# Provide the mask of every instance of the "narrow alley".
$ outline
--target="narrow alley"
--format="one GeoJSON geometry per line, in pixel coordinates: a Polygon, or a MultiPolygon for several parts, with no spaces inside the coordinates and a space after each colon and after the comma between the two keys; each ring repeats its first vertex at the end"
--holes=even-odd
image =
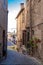
{"type": "Polygon", "coordinates": [[[43,0],[0,0],[0,65],[43,65],[43,0]]]}
{"type": "MultiPolygon", "coordinates": [[[[13,50],[8,49],[7,52],[7,58],[0,63],[0,65],[41,65],[40,62],[38,62],[35,58],[28,56],[24,55],[13,50]]],[[[11,43],[10,47],[12,45],[11,43]]]]}

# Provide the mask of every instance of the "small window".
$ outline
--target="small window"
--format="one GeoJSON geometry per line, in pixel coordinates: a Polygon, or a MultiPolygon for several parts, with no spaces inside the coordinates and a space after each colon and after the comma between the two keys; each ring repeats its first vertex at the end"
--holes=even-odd
{"type": "Polygon", "coordinates": [[[34,30],[32,30],[32,35],[34,35],[34,30]]]}

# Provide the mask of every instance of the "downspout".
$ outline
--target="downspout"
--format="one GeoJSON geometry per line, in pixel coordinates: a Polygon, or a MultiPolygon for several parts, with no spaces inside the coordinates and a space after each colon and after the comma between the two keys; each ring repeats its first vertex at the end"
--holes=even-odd
{"type": "Polygon", "coordinates": [[[30,39],[32,39],[32,7],[31,6],[32,6],[31,2],[33,1],[31,0],[30,0],[30,39]]]}

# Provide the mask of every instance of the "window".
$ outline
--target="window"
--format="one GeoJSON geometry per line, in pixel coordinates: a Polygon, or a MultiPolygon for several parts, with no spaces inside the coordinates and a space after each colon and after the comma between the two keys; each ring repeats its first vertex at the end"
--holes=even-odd
{"type": "Polygon", "coordinates": [[[32,35],[34,35],[34,30],[32,30],[32,35]]]}
{"type": "Polygon", "coordinates": [[[24,11],[22,14],[22,23],[24,23],[24,11]]]}

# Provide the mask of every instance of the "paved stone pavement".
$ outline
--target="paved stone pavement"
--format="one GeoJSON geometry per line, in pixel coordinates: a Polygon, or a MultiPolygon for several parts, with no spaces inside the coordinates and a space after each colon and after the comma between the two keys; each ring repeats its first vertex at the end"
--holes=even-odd
{"type": "Polygon", "coordinates": [[[7,51],[7,53],[8,51],[7,58],[0,63],[0,65],[41,65],[40,62],[38,62],[35,58],[21,54],[15,51],[7,49],[9,50],[7,51]]]}
{"type": "Polygon", "coordinates": [[[7,46],[13,46],[15,44],[13,42],[9,41],[7,41],[7,46]]]}

